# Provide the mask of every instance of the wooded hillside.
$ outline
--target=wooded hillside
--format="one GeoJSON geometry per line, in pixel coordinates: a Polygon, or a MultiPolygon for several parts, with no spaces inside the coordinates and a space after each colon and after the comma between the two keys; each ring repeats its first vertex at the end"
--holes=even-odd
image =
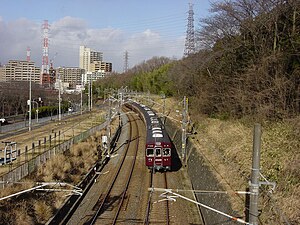
{"type": "Polygon", "coordinates": [[[142,91],[148,91],[159,94],[163,92],[168,96],[188,96],[191,101],[191,106],[194,111],[216,117],[227,118],[240,118],[244,116],[254,116],[261,119],[279,119],[293,117],[300,112],[299,96],[300,86],[300,2],[296,0],[285,1],[281,0],[237,0],[229,1],[225,0],[211,5],[211,16],[200,20],[201,29],[196,32],[197,45],[199,49],[197,53],[181,60],[172,60],[162,57],[155,57],[131,69],[128,73],[113,76],[100,84],[100,88],[128,86],[133,90],[142,91]]]}

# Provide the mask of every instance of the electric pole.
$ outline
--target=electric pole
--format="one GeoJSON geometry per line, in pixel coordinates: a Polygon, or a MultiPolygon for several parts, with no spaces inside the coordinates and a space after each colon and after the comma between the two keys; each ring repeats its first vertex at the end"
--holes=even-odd
{"type": "Polygon", "coordinates": [[[91,97],[90,101],[91,107],[90,105],[90,110],[92,110],[93,104],[93,99],[92,84],[93,81],[92,80],[92,75],[91,73],[90,80],[90,99],[91,97]]]}
{"type": "Polygon", "coordinates": [[[188,117],[188,97],[187,99],[185,95],[184,97],[183,103],[182,120],[182,160],[185,165],[186,165],[186,143],[187,135],[186,133],[188,121],[187,115],[188,117]]]}
{"type": "Polygon", "coordinates": [[[163,96],[163,114],[165,117],[165,96],[163,96]]]}
{"type": "Polygon", "coordinates": [[[61,120],[61,81],[60,74],[58,74],[58,76],[59,80],[58,78],[59,86],[59,98],[58,96],[59,100],[59,110],[58,108],[59,112],[59,118],[58,116],[60,122],[61,120]]]}
{"type": "Polygon", "coordinates": [[[259,187],[260,181],[259,183],[260,171],[260,159],[261,139],[261,125],[259,124],[255,124],[254,130],[253,143],[253,150],[252,167],[250,188],[250,202],[249,217],[249,221],[251,225],[258,225],[258,218],[259,214],[258,209],[259,187]]]}
{"type": "Polygon", "coordinates": [[[106,129],[107,135],[107,153],[109,158],[110,156],[110,149],[111,129],[110,130],[111,122],[111,97],[110,95],[108,99],[109,101],[109,108],[108,112],[107,125],[107,131],[106,129]]]}
{"type": "Polygon", "coordinates": [[[31,109],[32,111],[31,102],[32,97],[31,95],[31,91],[32,87],[31,84],[32,68],[30,68],[29,84],[29,98],[28,102],[29,110],[29,131],[31,131],[31,127],[32,123],[31,118],[31,109]]]}

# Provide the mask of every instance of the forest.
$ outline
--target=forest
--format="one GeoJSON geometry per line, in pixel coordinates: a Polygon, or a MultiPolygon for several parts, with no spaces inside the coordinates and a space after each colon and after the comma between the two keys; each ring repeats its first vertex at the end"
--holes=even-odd
{"type": "Polygon", "coordinates": [[[185,96],[189,97],[192,110],[196,112],[219,118],[241,118],[246,116],[255,117],[259,120],[269,119],[274,120],[298,116],[300,109],[299,99],[300,89],[300,2],[296,0],[226,0],[211,4],[211,15],[198,21],[201,28],[197,29],[195,33],[197,52],[185,58],[178,60],[161,57],[155,57],[132,68],[126,73],[120,74],[115,74],[95,85],[102,90],[109,87],[118,88],[125,85],[134,90],[159,94],[163,93],[167,96],[181,97],[185,96]]]}

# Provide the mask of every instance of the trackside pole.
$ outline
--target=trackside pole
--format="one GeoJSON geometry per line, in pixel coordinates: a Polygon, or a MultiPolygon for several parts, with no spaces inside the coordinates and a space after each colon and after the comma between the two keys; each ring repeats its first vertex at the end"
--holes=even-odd
{"type": "Polygon", "coordinates": [[[253,225],[258,225],[258,215],[259,217],[258,208],[259,188],[260,165],[260,159],[261,139],[261,125],[259,124],[255,124],[254,128],[253,145],[253,149],[252,168],[250,186],[250,200],[249,219],[249,223],[253,225]]]}
{"type": "Polygon", "coordinates": [[[186,153],[186,144],[187,134],[186,129],[187,131],[188,117],[187,119],[188,111],[188,97],[187,99],[185,95],[184,97],[183,103],[182,120],[182,161],[185,166],[186,166],[187,162],[186,153]]]}

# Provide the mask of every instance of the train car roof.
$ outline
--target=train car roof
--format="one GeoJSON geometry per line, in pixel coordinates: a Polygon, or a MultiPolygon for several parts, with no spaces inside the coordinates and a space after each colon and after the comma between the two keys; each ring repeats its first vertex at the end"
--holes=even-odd
{"type": "Polygon", "coordinates": [[[162,142],[170,142],[170,139],[160,119],[152,109],[148,110],[145,110],[145,108],[149,108],[149,107],[135,103],[131,103],[135,106],[142,112],[146,121],[147,131],[147,136],[146,141],[147,143],[162,142]],[[149,110],[151,115],[148,114],[149,110]],[[154,122],[154,123],[151,122],[155,121],[154,122]]]}

